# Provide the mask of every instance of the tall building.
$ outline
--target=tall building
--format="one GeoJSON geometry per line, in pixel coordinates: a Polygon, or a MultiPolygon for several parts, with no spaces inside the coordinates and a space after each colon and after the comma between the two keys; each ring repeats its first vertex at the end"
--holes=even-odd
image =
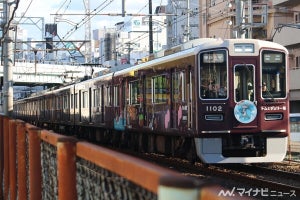
{"type": "Polygon", "coordinates": [[[270,1],[266,0],[200,0],[200,11],[199,15],[200,33],[200,37],[233,38],[252,38],[267,39],[268,9],[270,1]]]}
{"type": "MultiPolygon", "coordinates": [[[[124,22],[117,23],[116,44],[116,54],[118,58],[121,63],[127,63],[134,64],[140,61],[144,57],[149,55],[150,44],[149,37],[149,16],[145,16],[131,17],[128,16],[124,18],[124,22]]],[[[167,31],[166,16],[157,14],[157,15],[152,16],[152,20],[153,54],[161,50],[166,48],[167,42],[167,31]]],[[[156,9],[157,12],[161,11],[156,9]]]]}
{"type": "Polygon", "coordinates": [[[199,0],[179,0],[175,1],[173,0],[169,0],[166,11],[167,15],[168,37],[167,39],[168,43],[168,47],[175,46],[194,39],[199,38],[200,34],[200,29],[201,25],[199,22],[199,16],[200,12],[199,8],[201,8],[199,5],[199,0]]]}

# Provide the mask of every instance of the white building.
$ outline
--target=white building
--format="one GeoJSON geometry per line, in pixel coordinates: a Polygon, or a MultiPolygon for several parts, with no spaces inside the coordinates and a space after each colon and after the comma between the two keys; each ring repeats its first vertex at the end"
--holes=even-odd
{"type": "Polygon", "coordinates": [[[166,12],[168,16],[167,19],[167,23],[170,28],[168,30],[168,47],[170,47],[178,45],[194,39],[199,38],[200,34],[199,18],[199,0],[180,0],[176,1],[172,0],[168,0],[167,10],[166,12]]]}
{"type": "MultiPolygon", "coordinates": [[[[123,62],[130,62],[130,64],[134,64],[143,58],[149,55],[150,44],[149,37],[149,16],[140,16],[138,17],[125,17],[124,22],[117,25],[117,38],[116,47],[117,55],[119,55],[123,62]]],[[[153,46],[153,53],[154,53],[166,48],[167,42],[167,38],[166,15],[162,16],[152,16],[152,24],[153,46]]]]}
{"type": "MultiPolygon", "coordinates": [[[[160,50],[169,48],[189,41],[200,37],[199,18],[199,0],[187,0],[173,1],[169,0],[167,6],[158,6],[153,13],[152,18],[152,37],[153,53],[159,52],[160,50]]],[[[118,63],[123,64],[134,64],[139,62],[143,58],[149,55],[150,46],[149,31],[149,15],[144,15],[142,16],[126,16],[123,22],[120,22],[115,25],[116,30],[115,39],[115,48],[105,48],[104,45],[106,41],[112,41],[114,38],[107,39],[107,37],[100,38],[99,63],[101,64],[107,62],[109,57],[103,56],[108,53],[111,53],[114,61],[110,61],[110,66],[114,62],[116,66],[118,63]]]]}

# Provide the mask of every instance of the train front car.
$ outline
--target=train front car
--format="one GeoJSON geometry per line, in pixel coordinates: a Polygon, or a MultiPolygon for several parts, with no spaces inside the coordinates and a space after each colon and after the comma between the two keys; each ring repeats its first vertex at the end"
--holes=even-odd
{"type": "Polygon", "coordinates": [[[289,124],[288,73],[288,53],[286,49],[279,44],[264,41],[248,39],[231,39],[220,42],[215,46],[213,45],[205,50],[201,50],[198,56],[198,90],[198,108],[197,112],[198,116],[197,127],[198,131],[198,135],[195,141],[197,153],[201,160],[206,163],[241,163],[274,162],[282,161],[286,155],[289,124]]]}

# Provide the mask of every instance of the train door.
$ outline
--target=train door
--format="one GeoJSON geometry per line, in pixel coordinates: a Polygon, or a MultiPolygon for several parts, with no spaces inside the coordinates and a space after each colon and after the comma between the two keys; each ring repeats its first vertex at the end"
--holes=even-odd
{"type": "Polygon", "coordinates": [[[80,103],[80,98],[81,94],[80,96],[80,91],[76,91],[74,98],[74,102],[75,110],[74,108],[75,112],[75,122],[80,122],[80,116],[81,114],[80,109],[80,105],[79,107],[80,103]]]}
{"type": "Polygon", "coordinates": [[[186,130],[191,127],[191,101],[190,101],[192,97],[191,94],[192,94],[190,88],[191,90],[192,85],[189,80],[190,72],[187,70],[180,70],[182,71],[177,71],[172,73],[172,118],[171,123],[172,121],[171,127],[174,128],[181,130],[181,131],[186,130]]]}
{"type": "Polygon", "coordinates": [[[234,82],[233,80],[234,88],[234,100],[235,104],[234,111],[234,115],[237,122],[234,126],[237,127],[252,126],[256,127],[258,124],[257,117],[257,110],[256,105],[257,103],[255,94],[256,90],[255,85],[255,66],[252,64],[235,64],[234,67],[234,82]]]}
{"type": "Polygon", "coordinates": [[[104,87],[102,84],[100,87],[100,92],[99,96],[100,100],[100,123],[104,123],[104,94],[103,96],[104,92],[104,87]]]}
{"type": "Polygon", "coordinates": [[[125,98],[126,84],[126,80],[122,79],[117,79],[117,80],[119,84],[114,85],[113,92],[113,98],[114,116],[114,129],[122,131],[125,130],[126,121],[124,109],[125,105],[125,98]]]}
{"type": "Polygon", "coordinates": [[[167,73],[163,73],[158,75],[146,77],[145,81],[146,87],[146,107],[147,119],[148,127],[154,130],[164,130],[170,128],[171,119],[170,100],[170,82],[171,76],[167,73]]]}
{"type": "Polygon", "coordinates": [[[85,123],[89,123],[90,121],[90,104],[89,104],[90,102],[89,97],[90,97],[89,93],[89,89],[85,90],[81,90],[81,105],[80,103],[81,122],[85,123]]]}
{"type": "Polygon", "coordinates": [[[144,91],[143,88],[143,81],[144,77],[140,79],[129,80],[128,86],[129,94],[129,101],[127,107],[128,118],[127,122],[128,126],[132,128],[136,128],[143,127],[144,125],[144,114],[143,109],[144,111],[143,104],[144,106],[143,98],[144,100],[142,91],[144,91]]]}
{"type": "Polygon", "coordinates": [[[113,104],[113,86],[112,87],[111,83],[107,83],[107,85],[105,85],[104,94],[105,101],[104,102],[105,106],[104,107],[104,122],[106,127],[109,128],[113,128],[113,121],[114,117],[113,104]]]}
{"type": "Polygon", "coordinates": [[[79,108],[78,106],[79,110],[79,122],[82,122],[82,107],[81,109],[82,102],[81,104],[82,100],[81,98],[82,96],[82,92],[80,89],[78,95],[79,95],[78,100],[79,100],[78,104],[79,108]]]}
{"type": "Polygon", "coordinates": [[[89,123],[93,122],[92,121],[92,99],[93,101],[92,96],[92,88],[90,87],[88,91],[88,102],[89,116],[89,123]]]}

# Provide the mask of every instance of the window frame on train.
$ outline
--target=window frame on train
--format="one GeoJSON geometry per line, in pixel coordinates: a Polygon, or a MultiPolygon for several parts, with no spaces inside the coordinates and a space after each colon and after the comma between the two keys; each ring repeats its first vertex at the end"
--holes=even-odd
{"type": "Polygon", "coordinates": [[[199,59],[199,91],[199,98],[203,100],[225,100],[229,98],[229,92],[228,88],[229,80],[229,76],[228,69],[229,71],[228,56],[228,50],[223,48],[221,49],[216,49],[208,50],[200,52],[198,57],[199,59]],[[212,78],[213,74],[210,74],[211,67],[214,71],[218,67],[218,73],[212,78]],[[205,67],[209,67],[208,69],[204,69],[205,67]],[[225,68],[226,69],[221,69],[220,67],[225,68]],[[211,64],[216,66],[210,66],[211,64]]]}
{"type": "Polygon", "coordinates": [[[255,66],[252,64],[237,64],[233,66],[234,76],[234,98],[235,102],[238,102],[245,99],[250,101],[254,101],[256,100],[255,93],[255,88],[257,87],[254,87],[256,81],[255,70],[255,66]],[[236,68],[240,68],[239,70],[236,68]]]}
{"type": "Polygon", "coordinates": [[[283,99],[287,98],[287,65],[286,56],[285,52],[280,51],[276,50],[264,49],[261,52],[261,97],[264,99],[283,99]],[[280,54],[282,58],[275,58],[269,55],[271,54],[280,54]],[[269,54],[268,61],[266,58],[266,54],[269,54]],[[276,61],[279,59],[283,59],[282,60],[281,62],[276,61]],[[266,87],[266,91],[264,91],[264,87],[266,87]],[[276,75],[274,72],[277,70],[276,75]],[[273,76],[272,78],[272,74],[273,72],[273,76]],[[283,69],[283,74],[282,72],[283,69]],[[277,87],[279,86],[280,88],[277,87]]]}

